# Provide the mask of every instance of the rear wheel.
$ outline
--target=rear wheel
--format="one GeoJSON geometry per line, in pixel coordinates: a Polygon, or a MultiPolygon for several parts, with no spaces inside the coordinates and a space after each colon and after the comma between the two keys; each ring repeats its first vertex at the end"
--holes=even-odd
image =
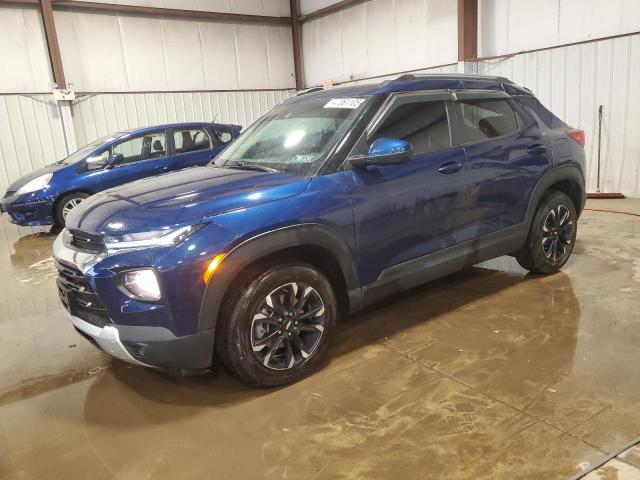
{"type": "Polygon", "coordinates": [[[535,273],[544,274],[556,273],[569,259],[575,242],[577,230],[577,215],[574,205],[568,196],[561,192],[551,190],[544,195],[534,217],[526,244],[515,256],[518,262],[522,267],[535,273]]]}
{"type": "Polygon", "coordinates": [[[268,268],[246,284],[238,287],[221,318],[216,337],[216,350],[219,358],[232,373],[246,383],[253,386],[269,387],[291,383],[305,376],[317,366],[326,353],[330,334],[336,317],[336,298],[330,283],[324,275],[312,266],[305,264],[287,264],[268,268]]]}
{"type": "Polygon", "coordinates": [[[67,216],[73,208],[77,207],[80,203],[90,196],[89,194],[82,192],[73,192],[66,195],[57,202],[56,208],[54,213],[55,217],[54,219],[57,225],[61,227],[65,225],[67,216]]]}

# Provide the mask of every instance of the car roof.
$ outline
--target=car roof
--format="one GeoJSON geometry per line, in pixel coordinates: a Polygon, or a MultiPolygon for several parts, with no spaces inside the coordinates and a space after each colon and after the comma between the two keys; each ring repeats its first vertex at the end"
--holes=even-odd
{"type": "Polygon", "coordinates": [[[140,127],[123,130],[121,132],[126,134],[139,133],[144,133],[154,131],[161,129],[172,128],[184,128],[201,126],[210,123],[208,122],[184,122],[186,123],[181,123],[161,124],[144,127],[140,127]]]}
{"type": "Polygon", "coordinates": [[[373,84],[365,84],[321,89],[307,93],[301,94],[288,100],[287,103],[294,103],[309,100],[328,100],[334,98],[356,97],[369,96],[381,93],[389,93],[419,90],[443,90],[473,89],[504,90],[506,85],[517,87],[508,79],[503,77],[460,74],[426,74],[422,75],[406,74],[395,79],[373,84]]]}

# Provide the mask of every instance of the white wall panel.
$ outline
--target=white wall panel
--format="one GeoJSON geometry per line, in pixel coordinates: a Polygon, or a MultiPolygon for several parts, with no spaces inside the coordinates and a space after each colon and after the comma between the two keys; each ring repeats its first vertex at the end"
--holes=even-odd
{"type": "Polygon", "coordinates": [[[305,75],[305,81],[308,86],[322,83],[326,79],[342,82],[393,72],[425,68],[457,62],[457,3],[447,0],[370,0],[305,22],[302,27],[302,41],[305,75]]]}
{"type": "Polygon", "coordinates": [[[42,23],[38,9],[31,7],[10,7],[0,6],[0,60],[0,92],[47,92],[51,90],[52,77],[50,71],[47,48],[42,23]]]}
{"type": "Polygon", "coordinates": [[[55,16],[67,81],[73,82],[77,91],[92,92],[159,91],[229,89],[281,89],[294,87],[291,27],[276,25],[235,24],[218,22],[200,22],[192,20],[167,19],[99,13],[56,11],[55,16]]]}
{"type": "Polygon", "coordinates": [[[635,87],[640,84],[640,34],[626,37],[523,54],[497,60],[478,62],[478,73],[505,76],[528,88],[551,110],[568,124],[585,130],[587,141],[586,147],[588,191],[596,191],[597,162],[598,106],[603,105],[604,118],[602,132],[601,191],[621,192],[629,196],[640,197],[640,92],[635,87]]]}
{"type": "Polygon", "coordinates": [[[312,12],[339,2],[340,0],[300,0],[300,13],[307,14],[312,12]]]}
{"type": "Polygon", "coordinates": [[[640,31],[640,2],[636,0],[540,0],[536,2],[525,0],[479,0],[479,52],[481,56],[489,56],[513,53],[615,35],[640,31]]]}
{"type": "Polygon", "coordinates": [[[116,131],[155,124],[194,121],[215,121],[223,123],[232,123],[241,125],[245,128],[276,105],[296,94],[294,90],[272,90],[270,91],[204,92],[165,93],[122,93],[86,95],[80,96],[72,105],[72,113],[75,132],[78,146],[84,145],[96,139],[116,131]]]}
{"type": "MultiPolygon", "coordinates": [[[[289,16],[289,0],[109,0],[108,3],[177,9],[232,13],[273,16],[280,16],[284,17],[289,16]]],[[[80,0],[83,1],[95,1],[93,0],[80,0]]]]}
{"type": "Polygon", "coordinates": [[[0,190],[3,194],[8,184],[26,173],[67,156],[60,112],[56,103],[52,101],[50,95],[0,95],[0,190]]]}
{"type": "MultiPolygon", "coordinates": [[[[418,75],[423,74],[453,74],[458,73],[457,64],[448,65],[446,66],[421,69],[410,72],[414,74],[418,75]]],[[[378,76],[374,78],[350,81],[339,84],[340,85],[349,85],[372,84],[379,83],[388,80],[392,80],[399,77],[401,75],[394,72],[394,74],[378,76]]]]}

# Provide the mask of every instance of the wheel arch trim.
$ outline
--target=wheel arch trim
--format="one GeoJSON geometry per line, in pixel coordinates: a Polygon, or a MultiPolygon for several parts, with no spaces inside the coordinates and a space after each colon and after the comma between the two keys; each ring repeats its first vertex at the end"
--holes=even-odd
{"type": "Polygon", "coordinates": [[[581,170],[577,165],[571,164],[567,164],[561,166],[555,167],[543,174],[535,186],[530,198],[525,218],[525,222],[530,225],[532,221],[544,193],[550,189],[555,184],[562,181],[567,180],[575,182],[580,187],[581,203],[576,209],[579,216],[582,211],[586,200],[586,193],[584,176],[581,170]]]}
{"type": "Polygon", "coordinates": [[[230,249],[224,256],[219,267],[212,276],[205,290],[198,319],[198,330],[215,328],[223,303],[229,288],[242,270],[252,263],[274,253],[291,248],[305,246],[320,247],[331,253],[338,262],[348,291],[359,290],[358,278],[355,268],[355,260],[353,254],[342,237],[333,227],[318,223],[304,223],[279,228],[258,234],[242,240],[230,249]]]}

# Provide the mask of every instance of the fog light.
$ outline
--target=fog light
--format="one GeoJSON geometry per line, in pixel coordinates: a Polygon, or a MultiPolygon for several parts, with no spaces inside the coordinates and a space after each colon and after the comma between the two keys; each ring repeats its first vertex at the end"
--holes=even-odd
{"type": "Polygon", "coordinates": [[[160,286],[155,271],[151,269],[143,269],[141,270],[128,271],[124,273],[123,286],[134,298],[151,301],[158,301],[161,297],[160,286]]]}

